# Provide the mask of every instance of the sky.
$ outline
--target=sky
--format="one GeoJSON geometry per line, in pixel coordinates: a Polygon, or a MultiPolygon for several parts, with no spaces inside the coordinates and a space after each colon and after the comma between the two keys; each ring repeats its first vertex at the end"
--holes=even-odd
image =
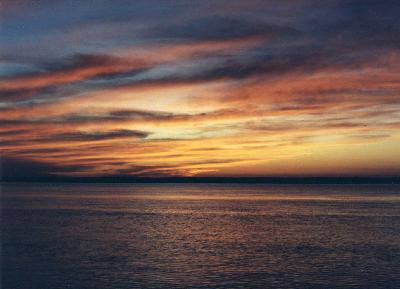
{"type": "Polygon", "coordinates": [[[177,176],[347,176],[362,175],[391,176],[400,174],[400,9],[397,0],[279,0],[263,1],[255,0],[171,1],[75,0],[2,0],[0,12],[0,126],[1,174],[3,178],[64,176],[73,177],[113,176],[152,177],[177,176]]]}

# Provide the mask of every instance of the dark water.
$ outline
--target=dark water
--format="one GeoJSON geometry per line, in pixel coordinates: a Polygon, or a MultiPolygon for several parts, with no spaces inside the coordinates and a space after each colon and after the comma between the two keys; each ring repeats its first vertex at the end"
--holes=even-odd
{"type": "Polygon", "coordinates": [[[174,184],[146,185],[121,184],[117,185],[93,184],[82,185],[61,184],[2,184],[2,256],[1,260],[2,288],[41,289],[88,288],[267,288],[400,288],[400,186],[356,186],[306,186],[174,184]]]}

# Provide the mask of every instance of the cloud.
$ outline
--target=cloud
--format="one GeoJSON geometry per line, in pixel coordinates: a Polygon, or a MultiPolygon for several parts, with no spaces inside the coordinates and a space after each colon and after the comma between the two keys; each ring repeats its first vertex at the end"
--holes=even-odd
{"type": "Polygon", "coordinates": [[[239,39],[235,40],[218,40],[199,42],[191,44],[187,43],[176,43],[164,44],[156,47],[146,45],[110,51],[106,54],[87,54],[78,53],[68,57],[36,64],[36,72],[7,77],[0,81],[0,96],[2,101],[8,101],[10,106],[33,106],[102,89],[129,86],[139,86],[157,83],[170,84],[197,81],[194,79],[185,77],[180,79],[181,74],[180,70],[185,69],[185,65],[181,65],[186,61],[195,61],[188,66],[195,68],[199,60],[206,61],[205,57],[228,51],[234,54],[242,53],[242,51],[259,43],[256,39],[239,39]],[[165,79],[165,73],[158,73],[159,70],[164,70],[168,74],[173,74],[165,79]]]}
{"type": "Polygon", "coordinates": [[[397,1],[393,0],[384,1],[370,0],[361,0],[343,1],[337,1],[337,11],[342,15],[339,19],[333,23],[323,28],[322,36],[329,39],[327,45],[339,45],[346,46],[351,49],[365,50],[369,51],[373,48],[400,48],[400,40],[398,36],[400,33],[400,21],[398,17],[400,12],[400,8],[397,1]]]}
{"type": "Polygon", "coordinates": [[[49,137],[49,140],[58,141],[93,141],[106,140],[120,138],[145,138],[150,134],[142,131],[134,130],[129,130],[123,129],[125,130],[120,130],[105,132],[68,132],[54,135],[49,137]]]}
{"type": "MultiPolygon", "coordinates": [[[[90,142],[110,140],[123,139],[143,139],[149,136],[151,133],[137,130],[119,129],[121,130],[105,131],[94,131],[88,132],[76,131],[52,134],[47,133],[46,135],[32,136],[28,139],[24,141],[20,138],[18,141],[14,141],[14,145],[21,144],[48,142],[54,143],[59,142],[90,142]]],[[[1,145],[6,146],[10,145],[13,141],[2,141],[1,145]]]]}
{"type": "Polygon", "coordinates": [[[29,132],[28,130],[24,129],[13,129],[15,130],[10,130],[0,131],[0,136],[3,137],[7,137],[20,135],[25,133],[29,132]]]}
{"type": "Polygon", "coordinates": [[[37,96],[38,95],[48,94],[55,91],[54,87],[46,87],[42,88],[23,88],[1,89],[0,87],[0,97],[1,101],[6,102],[15,101],[19,101],[37,96]]]}
{"type": "MultiPolygon", "coordinates": [[[[351,53],[345,48],[326,48],[311,44],[306,46],[295,46],[288,50],[274,50],[266,45],[254,47],[251,51],[245,50],[233,54],[193,55],[188,58],[175,59],[173,62],[157,63],[142,69],[125,72],[117,72],[102,76],[102,81],[98,81],[98,89],[128,88],[132,89],[147,86],[159,87],[168,86],[177,86],[186,84],[205,83],[212,81],[235,80],[244,80],[258,77],[273,80],[291,74],[305,74],[322,72],[326,70],[335,71],[353,71],[362,70],[372,66],[390,69],[399,69],[394,64],[398,56],[383,51],[377,54],[351,53]]],[[[364,89],[365,94],[369,92],[364,89]]]]}
{"type": "MultiPolygon", "coordinates": [[[[121,110],[115,110],[97,113],[75,113],[53,116],[29,117],[25,117],[10,119],[1,119],[1,126],[6,127],[8,126],[19,125],[61,124],[67,124],[74,125],[96,123],[108,123],[106,122],[116,123],[129,121],[132,122],[136,121],[140,122],[147,121],[156,121],[156,122],[173,120],[190,117],[190,115],[184,114],[175,114],[167,112],[152,111],[129,109],[124,110],[120,109],[121,110]]],[[[144,132],[124,130],[115,132],[111,132],[110,136],[121,134],[122,135],[131,133],[140,135],[145,134],[144,132]]],[[[98,136],[97,135],[95,132],[94,137],[98,136]]],[[[83,134],[79,134],[79,138],[83,134]]],[[[100,132],[98,135],[102,135],[100,132]]]]}
{"type": "Polygon", "coordinates": [[[147,177],[161,177],[179,175],[184,174],[183,170],[180,170],[176,167],[172,165],[142,165],[144,166],[136,165],[129,165],[128,167],[117,169],[113,174],[117,176],[124,176],[147,177]]]}
{"type": "Polygon", "coordinates": [[[188,21],[171,26],[159,27],[150,31],[149,34],[158,39],[175,39],[187,41],[198,41],[221,40],[238,39],[252,37],[261,37],[265,38],[286,35],[292,35],[298,33],[295,29],[289,27],[285,27],[274,24],[268,24],[251,20],[220,16],[209,16],[202,18],[188,21]]]}
{"type": "Polygon", "coordinates": [[[0,81],[0,92],[4,95],[10,97],[14,95],[21,98],[27,90],[36,90],[41,91],[38,89],[68,84],[100,76],[118,72],[123,72],[140,68],[146,65],[142,62],[137,60],[128,60],[119,58],[114,56],[98,54],[77,54],[69,58],[65,59],[61,62],[45,63],[46,72],[32,73],[25,75],[20,75],[0,81]],[[21,95],[18,96],[18,91],[21,95]]]}
{"type": "Polygon", "coordinates": [[[352,135],[351,138],[365,140],[379,141],[388,138],[392,136],[389,134],[385,134],[381,133],[379,134],[372,134],[356,135],[352,135]]]}
{"type": "Polygon", "coordinates": [[[4,181],[37,179],[44,178],[48,178],[53,176],[56,174],[76,172],[84,171],[90,168],[90,167],[82,165],[67,165],[63,164],[59,166],[39,161],[28,159],[24,159],[9,157],[3,155],[0,159],[0,179],[4,181]]]}
{"type": "MultiPolygon", "coordinates": [[[[299,130],[306,131],[319,130],[324,129],[326,132],[326,129],[331,129],[335,130],[340,129],[351,129],[364,128],[369,126],[365,122],[347,121],[334,121],[327,120],[318,122],[310,121],[302,121],[301,123],[290,121],[285,121],[274,124],[270,124],[254,123],[250,122],[247,127],[252,130],[268,132],[283,133],[290,131],[294,131],[299,130]]],[[[380,124],[374,124],[378,126],[380,124]]]]}

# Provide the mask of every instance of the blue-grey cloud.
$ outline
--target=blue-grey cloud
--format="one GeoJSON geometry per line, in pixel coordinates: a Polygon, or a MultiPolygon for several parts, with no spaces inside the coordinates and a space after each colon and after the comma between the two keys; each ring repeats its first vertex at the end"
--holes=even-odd
{"type": "Polygon", "coordinates": [[[47,178],[53,176],[56,174],[69,173],[73,172],[84,171],[91,168],[91,167],[84,165],[62,165],[58,166],[56,165],[29,159],[16,158],[3,155],[0,159],[0,180],[8,181],[17,180],[27,180],[47,178]]]}
{"type": "Polygon", "coordinates": [[[49,140],[56,141],[94,141],[114,139],[121,138],[145,138],[150,134],[147,132],[135,130],[129,130],[123,129],[119,130],[104,132],[68,132],[60,134],[53,135],[49,137],[49,140]]]}
{"type": "Polygon", "coordinates": [[[274,24],[269,24],[246,19],[235,18],[231,17],[212,16],[202,18],[170,26],[163,26],[150,31],[150,36],[162,40],[164,39],[169,40],[173,39],[178,40],[193,41],[216,40],[220,40],[237,39],[251,37],[266,37],[298,34],[295,28],[281,26],[274,24]]]}

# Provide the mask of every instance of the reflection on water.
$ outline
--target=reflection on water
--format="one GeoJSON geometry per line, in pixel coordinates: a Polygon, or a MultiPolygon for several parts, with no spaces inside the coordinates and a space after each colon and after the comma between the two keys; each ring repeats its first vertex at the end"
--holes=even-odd
{"type": "Polygon", "coordinates": [[[400,188],[396,186],[305,186],[174,184],[144,185],[120,184],[83,184],[8,184],[2,186],[2,288],[44,289],[85,288],[312,288],[400,288],[400,188]]]}

